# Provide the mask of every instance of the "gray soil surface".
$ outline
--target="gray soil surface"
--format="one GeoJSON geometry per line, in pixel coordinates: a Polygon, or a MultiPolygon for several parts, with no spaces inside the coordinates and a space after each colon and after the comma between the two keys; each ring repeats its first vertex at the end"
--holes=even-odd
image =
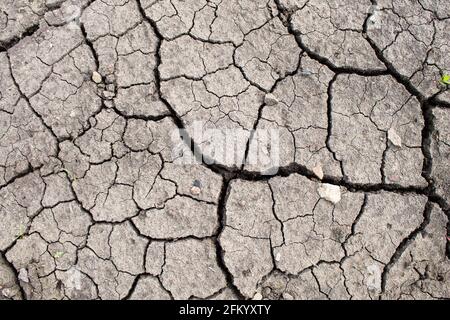
{"type": "Polygon", "coordinates": [[[0,299],[450,299],[450,160],[450,5],[445,0],[0,0],[0,299]],[[199,123],[213,132],[232,132],[237,136],[232,158],[224,158],[215,152],[225,141],[196,135],[199,123]],[[277,132],[278,149],[260,143],[258,132],[277,132]],[[277,159],[276,171],[272,164],[248,160],[255,154],[275,155],[277,159]]]}

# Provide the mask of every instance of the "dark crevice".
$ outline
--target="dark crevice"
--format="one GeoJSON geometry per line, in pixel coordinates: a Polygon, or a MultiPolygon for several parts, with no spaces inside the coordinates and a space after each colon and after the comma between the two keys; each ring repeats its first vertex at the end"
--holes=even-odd
{"type": "Polygon", "coordinates": [[[424,210],[422,223],[405,238],[402,241],[397,247],[394,253],[391,257],[389,261],[384,267],[381,276],[381,294],[384,294],[386,289],[387,277],[392,267],[397,263],[399,259],[407,248],[413,242],[417,235],[423,231],[430,222],[431,213],[433,208],[433,204],[431,202],[427,202],[424,210]]]}
{"type": "Polygon", "coordinates": [[[186,144],[198,162],[206,166],[216,173],[223,173],[227,171],[226,167],[219,164],[214,164],[214,161],[203,155],[200,149],[193,139],[188,135],[184,122],[171,105],[165,98],[161,90],[161,77],[159,67],[162,63],[162,59],[160,53],[161,46],[164,39],[155,22],[146,16],[145,12],[140,1],[137,1],[139,10],[145,21],[149,23],[153,29],[158,40],[156,44],[155,57],[156,61],[156,65],[154,69],[155,84],[157,91],[159,97],[170,113],[175,124],[179,130],[183,132],[183,138],[180,132],[180,137],[186,144]],[[214,165],[207,165],[212,164],[214,165]]]}
{"type": "Polygon", "coordinates": [[[0,42],[0,52],[3,52],[7,51],[13,47],[23,39],[27,37],[32,35],[39,30],[39,23],[36,24],[31,26],[24,31],[21,35],[13,37],[13,38],[8,41],[4,42],[0,42]]]}
{"type": "Polygon", "coordinates": [[[381,180],[383,184],[386,183],[387,179],[386,178],[386,160],[387,154],[389,150],[389,144],[388,135],[386,132],[385,143],[385,147],[383,152],[382,155],[380,168],[380,172],[381,180]]]}
{"type": "Polygon", "coordinates": [[[27,169],[23,170],[22,172],[18,173],[12,178],[7,181],[8,182],[0,186],[0,190],[1,190],[9,185],[13,183],[17,180],[26,176],[34,172],[40,171],[39,170],[43,167],[41,166],[35,167],[35,168],[30,165],[29,163],[27,169]]]}
{"type": "Polygon", "coordinates": [[[225,276],[228,286],[233,293],[240,299],[245,299],[245,297],[239,290],[234,283],[234,278],[232,274],[226,265],[224,257],[225,252],[221,245],[220,240],[220,236],[224,229],[226,225],[226,203],[229,195],[230,181],[226,179],[223,183],[219,199],[218,208],[218,219],[219,225],[218,232],[218,236],[216,236],[214,242],[215,242],[217,263],[219,267],[222,271],[225,276]]]}
{"type": "Polygon", "coordinates": [[[19,289],[20,297],[21,300],[26,300],[27,298],[25,291],[20,282],[19,277],[19,273],[18,271],[12,263],[7,259],[5,254],[2,254],[4,253],[0,251],[0,257],[5,263],[8,268],[14,273],[15,277],[15,283],[19,289]]]}
{"type": "Polygon", "coordinates": [[[424,158],[424,160],[422,172],[422,176],[426,179],[430,186],[434,189],[434,182],[431,177],[432,168],[433,162],[431,151],[431,146],[433,133],[435,129],[434,126],[434,116],[432,110],[432,108],[428,102],[423,102],[421,108],[422,106],[422,114],[424,121],[424,126],[422,130],[422,142],[421,147],[424,158]]]}
{"type": "Polygon", "coordinates": [[[331,143],[330,141],[332,136],[333,128],[333,86],[336,81],[338,77],[338,74],[335,74],[328,84],[327,93],[327,135],[325,143],[327,149],[333,157],[334,160],[340,164],[340,168],[343,179],[347,179],[344,169],[343,162],[337,158],[336,154],[331,147],[331,143]]]}
{"type": "MultiPolygon", "coordinates": [[[[353,192],[366,192],[389,191],[403,194],[408,193],[413,193],[423,195],[428,195],[430,190],[429,187],[409,186],[404,186],[396,184],[385,184],[381,183],[371,184],[354,183],[343,178],[339,178],[325,175],[321,182],[342,186],[353,192]]],[[[298,174],[314,181],[318,181],[314,173],[308,168],[297,163],[292,163],[289,165],[278,168],[278,173],[271,175],[262,175],[262,173],[243,170],[235,172],[228,172],[232,179],[237,179],[249,181],[266,181],[271,179],[274,177],[287,177],[293,174],[298,174]]]]}
{"type": "MultiPolygon", "coordinates": [[[[244,160],[240,170],[243,170],[247,162],[251,144],[254,138],[254,136],[258,128],[259,123],[262,118],[263,110],[268,105],[265,102],[259,107],[258,111],[257,118],[250,133],[249,139],[247,141],[244,154],[244,160]]],[[[301,67],[301,63],[302,57],[303,52],[300,51],[297,65],[295,69],[291,72],[286,73],[283,77],[278,78],[270,89],[266,94],[274,92],[280,83],[289,77],[291,77],[297,74],[301,67]]]]}
{"type": "Polygon", "coordinates": [[[385,75],[389,74],[387,69],[361,69],[360,68],[337,66],[328,59],[320,55],[313,51],[305,45],[301,38],[301,33],[292,26],[292,17],[293,13],[286,9],[280,2],[280,0],[274,0],[279,11],[284,16],[286,20],[285,24],[290,34],[294,36],[299,47],[312,59],[327,67],[335,73],[340,74],[354,74],[364,76],[376,76],[385,75]]]}
{"type": "MultiPolygon", "coordinates": [[[[420,102],[424,102],[425,98],[420,92],[411,82],[409,78],[403,75],[397,71],[393,64],[384,57],[383,51],[377,45],[369,36],[367,32],[368,32],[369,19],[373,16],[374,12],[369,12],[369,13],[364,23],[363,28],[363,36],[370,45],[379,61],[380,61],[385,65],[389,75],[391,75],[398,83],[402,84],[409,93],[417,98],[420,102]]],[[[373,6],[377,6],[377,0],[371,0],[373,6]]]]}
{"type": "MultiPolygon", "coordinates": [[[[58,137],[51,127],[45,122],[41,114],[40,114],[33,108],[31,103],[29,97],[24,94],[15,77],[13,71],[10,55],[7,52],[7,55],[9,67],[11,78],[15,86],[20,94],[20,98],[25,100],[26,103],[34,115],[39,119],[42,124],[54,138],[57,143],[60,139],[58,137]]],[[[59,151],[59,146],[56,142],[56,150],[57,148],[55,155],[57,155],[59,151]]]]}
{"type": "Polygon", "coordinates": [[[138,275],[134,278],[132,285],[128,292],[121,300],[129,300],[132,295],[134,292],[139,281],[142,277],[146,275],[147,274],[143,273],[138,275]]]}
{"type": "Polygon", "coordinates": [[[89,40],[84,24],[80,23],[80,28],[83,35],[84,41],[85,39],[85,44],[90,48],[95,62],[96,68],[97,71],[99,68],[99,58],[97,53],[94,47],[94,44],[89,40]]]}
{"type": "Polygon", "coordinates": [[[346,247],[348,240],[356,234],[356,226],[364,213],[366,209],[368,201],[368,195],[364,194],[363,202],[360,209],[351,226],[351,230],[350,232],[342,243],[341,245],[345,254],[345,256],[341,259],[340,264],[340,266],[342,266],[342,262],[348,257],[348,255],[346,247]]]}

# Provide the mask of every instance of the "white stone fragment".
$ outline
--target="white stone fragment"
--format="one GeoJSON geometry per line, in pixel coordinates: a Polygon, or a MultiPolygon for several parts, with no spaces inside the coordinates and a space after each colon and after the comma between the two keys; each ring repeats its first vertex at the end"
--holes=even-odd
{"type": "Polygon", "coordinates": [[[284,300],[294,300],[294,297],[290,294],[286,292],[282,294],[282,296],[284,300]]]}
{"type": "Polygon", "coordinates": [[[9,289],[7,288],[6,288],[2,290],[2,295],[7,298],[10,298],[11,297],[11,293],[9,289]]]}
{"type": "Polygon", "coordinates": [[[102,82],[102,76],[96,71],[95,70],[92,74],[92,81],[93,81],[98,84],[102,82]]]}
{"type": "Polygon", "coordinates": [[[19,270],[18,279],[21,281],[27,283],[29,283],[28,273],[26,269],[22,268],[19,270]]]}
{"type": "Polygon", "coordinates": [[[270,93],[268,93],[267,95],[266,93],[265,100],[265,104],[269,106],[272,106],[277,104],[278,103],[278,99],[277,98],[274,94],[270,93]]]}
{"type": "Polygon", "coordinates": [[[261,293],[258,292],[254,295],[253,300],[262,300],[262,298],[263,298],[261,293]]]}
{"type": "Polygon", "coordinates": [[[400,147],[402,146],[402,142],[401,138],[392,127],[388,131],[388,140],[395,146],[400,147]]]}
{"type": "Polygon", "coordinates": [[[192,195],[198,195],[202,192],[201,191],[200,187],[196,186],[192,186],[190,191],[192,195]]]}
{"type": "Polygon", "coordinates": [[[322,184],[317,190],[318,193],[320,197],[334,204],[337,204],[341,199],[341,194],[340,187],[335,185],[327,184],[322,184]]]}
{"type": "Polygon", "coordinates": [[[320,163],[318,164],[313,168],[312,169],[313,172],[316,176],[317,177],[321,180],[323,179],[324,175],[322,167],[320,163]]]}

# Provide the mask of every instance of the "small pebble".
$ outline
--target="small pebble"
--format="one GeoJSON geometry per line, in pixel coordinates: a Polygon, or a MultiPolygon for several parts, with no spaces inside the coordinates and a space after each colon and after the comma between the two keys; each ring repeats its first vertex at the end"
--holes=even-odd
{"type": "Polygon", "coordinates": [[[28,273],[26,269],[22,268],[19,270],[18,279],[21,281],[27,283],[29,283],[28,273]]]}
{"type": "Polygon", "coordinates": [[[317,191],[321,198],[322,198],[334,204],[337,204],[341,199],[341,194],[340,187],[335,185],[327,184],[322,184],[317,190],[317,191]]]}
{"type": "Polygon", "coordinates": [[[95,83],[100,84],[102,81],[102,76],[96,71],[95,70],[92,74],[92,79],[95,83]]]}
{"type": "Polygon", "coordinates": [[[112,100],[114,98],[115,94],[112,92],[107,91],[103,91],[103,97],[108,100],[112,100]]]}
{"type": "Polygon", "coordinates": [[[281,259],[281,253],[277,253],[276,257],[275,258],[275,259],[278,263],[281,259]]]}
{"type": "Polygon", "coordinates": [[[263,298],[261,293],[257,292],[259,293],[257,293],[254,295],[253,300],[262,300],[262,298],[263,298]]]}
{"type": "Polygon", "coordinates": [[[50,9],[57,8],[65,1],[63,0],[46,0],[46,7],[50,9]]]}
{"type": "Polygon", "coordinates": [[[7,288],[6,288],[2,290],[2,295],[5,297],[10,298],[10,296],[11,294],[9,289],[7,288]]]}
{"type": "Polygon", "coordinates": [[[395,146],[400,147],[402,146],[402,142],[401,138],[396,132],[393,128],[392,128],[388,130],[388,140],[395,146]]]}
{"type": "Polygon", "coordinates": [[[192,186],[190,191],[192,195],[199,195],[201,192],[201,188],[196,186],[192,186]]]}
{"type": "Polygon", "coordinates": [[[317,164],[312,170],[315,175],[321,180],[323,179],[324,175],[322,167],[320,164],[317,164]]]}
{"type": "Polygon", "coordinates": [[[284,300],[294,300],[294,297],[290,294],[286,292],[284,294],[283,292],[283,296],[282,294],[284,300]]]}
{"type": "Polygon", "coordinates": [[[397,175],[391,175],[389,176],[388,177],[389,181],[396,183],[400,181],[400,177],[397,175]]]}
{"type": "Polygon", "coordinates": [[[265,104],[269,106],[272,106],[277,104],[278,102],[278,100],[276,96],[271,93],[267,93],[269,94],[266,94],[265,99],[265,104]]]}

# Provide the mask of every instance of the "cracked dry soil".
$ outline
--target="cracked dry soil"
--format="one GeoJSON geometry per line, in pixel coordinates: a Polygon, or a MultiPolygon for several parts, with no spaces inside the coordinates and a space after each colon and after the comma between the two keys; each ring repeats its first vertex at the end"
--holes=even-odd
{"type": "Polygon", "coordinates": [[[450,299],[450,273],[448,236],[450,193],[450,90],[440,79],[450,73],[450,7],[447,0],[54,0],[0,0],[0,299],[251,299],[450,299]],[[209,128],[239,132],[237,162],[217,161],[207,142],[190,139],[183,155],[174,155],[171,133],[182,128],[192,138],[198,120],[209,128]],[[279,133],[279,171],[268,175],[262,173],[266,168],[246,160],[260,148],[254,132],[271,129],[279,133]],[[202,164],[180,164],[175,160],[191,152],[201,156],[202,164]]]}

